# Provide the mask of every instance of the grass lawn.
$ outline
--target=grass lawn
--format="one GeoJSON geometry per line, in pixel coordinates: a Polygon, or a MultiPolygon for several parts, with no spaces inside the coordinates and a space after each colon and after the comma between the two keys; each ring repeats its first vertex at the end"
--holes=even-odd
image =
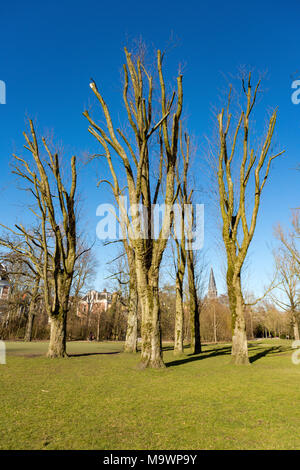
{"type": "Polygon", "coordinates": [[[175,359],[169,345],[165,347],[164,358],[168,368],[161,370],[137,370],[139,356],[122,353],[122,343],[112,342],[73,342],[68,344],[69,358],[50,360],[43,356],[47,349],[47,342],[24,343],[20,342],[7,342],[7,365],[0,365],[1,404],[0,409],[0,449],[222,449],[300,449],[300,367],[291,363],[291,342],[275,339],[250,342],[251,366],[234,366],[230,364],[230,344],[206,345],[202,354],[195,356],[186,355],[175,359]]]}

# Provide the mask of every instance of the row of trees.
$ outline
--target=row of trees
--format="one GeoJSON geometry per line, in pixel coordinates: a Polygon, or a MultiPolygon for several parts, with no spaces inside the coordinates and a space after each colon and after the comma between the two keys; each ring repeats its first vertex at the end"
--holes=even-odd
{"type": "MultiPolygon", "coordinates": [[[[141,54],[133,55],[125,49],[123,99],[125,124],[122,129],[116,126],[117,117],[113,115],[95,82],[90,82],[90,87],[99,105],[104,119],[96,119],[87,109],[83,114],[89,124],[88,130],[102,148],[96,157],[105,158],[111,177],[105,181],[110,187],[121,216],[122,243],[128,266],[129,276],[128,311],[125,351],[137,352],[138,324],[138,307],[141,312],[141,367],[163,368],[161,303],[159,281],[162,260],[168,243],[173,244],[176,276],[176,291],[174,327],[174,354],[180,354],[183,350],[185,319],[183,289],[186,267],[188,276],[189,331],[192,353],[201,353],[200,309],[196,275],[196,254],[193,248],[193,229],[196,223],[193,203],[195,199],[189,175],[191,142],[183,117],[183,76],[179,74],[173,89],[166,85],[163,53],[158,49],[153,74],[141,54]],[[165,204],[158,236],[152,236],[156,231],[152,208],[158,203],[165,204]],[[182,236],[178,239],[174,222],[174,203],[180,208],[182,236]],[[129,202],[128,211],[124,201],[125,194],[129,202]],[[184,209],[186,204],[193,208],[187,213],[184,209]]],[[[35,222],[29,230],[20,224],[12,228],[4,227],[7,235],[2,237],[0,244],[24,262],[32,279],[31,298],[33,311],[41,293],[51,327],[48,357],[61,357],[66,355],[66,327],[76,267],[87,250],[82,244],[76,219],[77,185],[76,157],[71,157],[69,168],[43,137],[40,142],[33,124],[30,120],[30,132],[24,134],[30,158],[14,156],[15,162],[13,172],[24,182],[34,201],[30,209],[35,222]]],[[[253,88],[250,73],[246,81],[242,80],[243,95],[238,116],[232,110],[232,91],[230,90],[227,105],[217,116],[218,136],[212,158],[215,163],[213,176],[218,188],[218,196],[222,227],[222,234],[227,260],[227,284],[232,336],[232,359],[237,364],[248,363],[246,320],[247,308],[242,291],[242,274],[245,261],[255,230],[263,189],[269,175],[272,161],[284,152],[271,153],[271,146],[277,115],[277,110],[269,117],[266,132],[254,136],[252,130],[252,116],[261,82],[253,88]]],[[[294,240],[286,240],[282,234],[282,241],[298,264],[299,260],[294,253],[294,240]]]]}
{"type": "MultiPolygon", "coordinates": [[[[14,290],[7,301],[2,301],[0,305],[2,315],[0,321],[0,338],[4,340],[23,340],[27,341],[36,340],[44,340],[49,338],[50,328],[49,318],[41,295],[35,306],[34,314],[30,317],[30,299],[20,297],[19,292],[14,290]],[[29,326],[30,324],[30,336],[28,336],[29,326]]],[[[78,304],[82,298],[71,296],[69,304],[68,317],[66,332],[66,338],[68,341],[81,340],[86,340],[92,338],[98,341],[105,340],[125,340],[127,325],[127,311],[122,302],[119,301],[106,311],[102,311],[96,315],[78,315],[78,304]]]]}
{"type": "MultiPolygon", "coordinates": [[[[72,296],[70,300],[66,336],[68,341],[85,340],[92,336],[96,341],[109,340],[125,341],[126,337],[128,317],[128,297],[122,295],[121,290],[119,294],[115,294],[116,302],[106,311],[102,310],[100,314],[78,315],[78,307],[81,297],[76,298],[72,296]]],[[[2,318],[0,324],[0,338],[10,340],[14,339],[37,340],[44,340],[49,338],[50,328],[47,312],[41,294],[36,305],[33,317],[30,316],[30,298],[21,294],[22,290],[15,287],[7,302],[2,301],[2,318]],[[30,323],[30,337],[28,337],[29,325],[30,323]]],[[[292,313],[290,308],[284,313],[275,306],[278,301],[276,297],[276,304],[266,300],[258,306],[246,308],[245,313],[246,334],[248,340],[264,337],[297,338],[294,327],[299,323],[298,311],[292,313]]],[[[216,299],[199,299],[201,340],[206,343],[229,342],[232,336],[231,319],[228,297],[223,295],[216,299]]],[[[177,331],[174,327],[177,315],[176,308],[177,293],[175,285],[166,285],[160,289],[161,321],[161,333],[163,341],[170,341],[175,343],[177,331]]],[[[188,294],[183,303],[183,322],[182,335],[185,345],[190,343],[191,336],[188,294]]],[[[141,316],[139,311],[138,316],[137,335],[141,336],[141,316]]]]}

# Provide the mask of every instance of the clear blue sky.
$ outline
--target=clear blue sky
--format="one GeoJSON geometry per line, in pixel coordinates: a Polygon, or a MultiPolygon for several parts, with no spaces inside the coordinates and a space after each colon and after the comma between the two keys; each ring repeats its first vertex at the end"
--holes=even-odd
{"type": "MultiPolygon", "coordinates": [[[[41,131],[53,130],[56,138],[64,143],[66,155],[73,153],[82,156],[85,151],[92,152],[96,147],[88,132],[82,112],[92,99],[89,83],[90,76],[94,78],[114,113],[118,113],[121,65],[123,61],[123,46],[140,36],[149,44],[164,49],[171,34],[178,39],[177,47],[169,52],[168,63],[174,78],[178,62],[184,63],[184,101],[191,131],[196,135],[201,149],[205,135],[210,135],[212,123],[211,110],[224,83],[222,74],[236,73],[238,66],[246,65],[260,72],[267,71],[264,102],[268,106],[279,106],[279,115],[276,140],[286,151],[286,155],[275,163],[263,197],[262,210],[251,250],[250,286],[258,292],[271,271],[271,254],[268,245],[274,243],[273,226],[279,221],[287,226],[291,208],[299,205],[299,173],[293,169],[299,163],[300,107],[291,103],[291,81],[299,76],[300,64],[299,50],[300,38],[299,17],[300,1],[209,1],[154,1],[146,3],[139,1],[114,2],[62,0],[49,2],[19,1],[2,3],[0,21],[0,79],[7,83],[7,104],[0,106],[0,155],[1,223],[10,224],[24,217],[23,194],[16,192],[9,167],[12,151],[21,151],[26,115],[36,119],[41,131]]],[[[83,199],[83,212],[87,227],[94,233],[97,221],[95,214],[97,205],[105,200],[108,188],[96,189],[96,180],[102,169],[94,166],[83,169],[80,178],[81,192],[83,199]]],[[[214,246],[212,215],[207,207],[207,226],[205,241],[209,264],[214,266],[219,290],[223,289],[219,257],[214,246]]],[[[97,252],[100,264],[96,288],[104,287],[105,262],[110,256],[109,251],[98,245],[97,252]]],[[[194,170],[197,174],[197,180],[201,181],[201,167],[195,163],[194,170]]]]}

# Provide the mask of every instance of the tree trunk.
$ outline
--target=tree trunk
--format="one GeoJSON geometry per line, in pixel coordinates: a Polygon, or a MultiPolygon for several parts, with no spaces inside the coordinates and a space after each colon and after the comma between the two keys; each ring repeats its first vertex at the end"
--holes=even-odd
{"type": "Polygon", "coordinates": [[[97,321],[97,330],[96,341],[100,342],[100,333],[101,317],[101,312],[98,312],[97,321]]]}
{"type": "Polygon", "coordinates": [[[178,355],[182,354],[184,350],[183,347],[183,328],[184,318],[183,303],[183,299],[182,284],[178,278],[176,281],[176,312],[175,321],[174,344],[174,355],[178,355]]]}
{"type": "Polygon", "coordinates": [[[25,334],[24,339],[25,342],[30,342],[32,339],[32,333],[34,320],[35,316],[29,307],[28,317],[27,321],[25,334]]]}
{"type": "Polygon", "coordinates": [[[35,281],[28,312],[28,317],[25,334],[24,341],[29,343],[32,339],[32,333],[34,320],[35,316],[34,312],[35,310],[38,297],[38,293],[40,281],[40,277],[37,277],[35,281]]]}
{"type": "Polygon", "coordinates": [[[299,336],[299,330],[298,323],[295,316],[295,314],[292,310],[292,322],[294,338],[295,340],[299,340],[300,339],[299,336]]]}
{"type": "Polygon", "coordinates": [[[128,315],[127,324],[126,337],[124,349],[125,352],[133,353],[137,353],[137,321],[138,299],[136,281],[136,277],[135,273],[130,270],[129,291],[129,298],[128,315]]]}
{"type": "Polygon", "coordinates": [[[239,274],[234,282],[230,287],[232,294],[228,297],[231,299],[231,303],[230,307],[232,315],[232,328],[233,332],[232,343],[232,362],[235,364],[249,364],[248,351],[248,345],[247,340],[245,319],[244,312],[245,307],[241,287],[240,277],[239,274]]]}
{"type": "Polygon", "coordinates": [[[252,312],[251,309],[249,312],[250,318],[251,332],[251,336],[253,340],[254,338],[254,334],[253,323],[253,319],[252,312]]]}
{"type": "Polygon", "coordinates": [[[90,319],[93,308],[94,302],[92,299],[88,299],[87,305],[87,309],[86,326],[86,333],[85,335],[88,340],[90,332],[90,319]]]}
{"type": "Polygon", "coordinates": [[[214,338],[214,343],[217,343],[217,332],[216,315],[216,311],[215,304],[213,301],[213,322],[214,338]]]}
{"type": "Polygon", "coordinates": [[[136,263],[136,267],[138,291],[142,314],[142,323],[141,327],[142,337],[142,344],[141,361],[140,366],[142,369],[147,368],[156,368],[156,369],[165,367],[163,360],[161,337],[160,312],[158,282],[158,269],[154,274],[150,274],[143,262],[137,258],[136,263]]]}
{"type": "Polygon", "coordinates": [[[194,261],[193,252],[189,249],[187,256],[188,277],[189,291],[190,318],[190,324],[191,344],[192,354],[196,354],[201,353],[201,348],[200,325],[199,310],[197,293],[195,281],[194,265],[194,261]]]}
{"type": "Polygon", "coordinates": [[[67,312],[62,311],[57,315],[51,315],[50,319],[51,325],[49,346],[48,350],[47,357],[52,358],[59,358],[67,356],[66,351],[66,326],[67,312]]]}

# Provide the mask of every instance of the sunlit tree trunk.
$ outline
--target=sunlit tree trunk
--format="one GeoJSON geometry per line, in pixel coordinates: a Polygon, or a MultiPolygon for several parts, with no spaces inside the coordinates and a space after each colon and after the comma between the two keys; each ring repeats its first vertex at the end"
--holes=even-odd
{"type": "MultiPolygon", "coordinates": [[[[85,110],[84,114],[90,123],[89,130],[104,148],[112,179],[109,183],[112,189],[119,208],[121,210],[122,230],[125,240],[123,242],[128,256],[127,246],[135,252],[136,283],[142,316],[141,326],[142,340],[141,368],[147,367],[158,368],[163,367],[161,340],[159,294],[158,290],[159,270],[163,253],[166,247],[172,222],[170,214],[174,201],[174,181],[178,142],[178,131],[182,108],[183,93],[182,88],[182,75],[177,76],[177,93],[173,93],[171,100],[167,98],[162,69],[162,56],[161,51],[157,51],[157,67],[161,96],[160,102],[161,108],[158,122],[153,123],[152,106],[153,77],[148,73],[140,57],[135,62],[129,52],[125,48],[126,62],[124,66],[124,81],[123,98],[130,126],[136,138],[136,150],[131,146],[130,141],[120,129],[115,129],[110,112],[94,81],[89,84],[91,88],[99,101],[105,117],[105,128],[97,124],[85,110]],[[127,210],[122,211],[122,200],[121,196],[123,192],[119,186],[119,176],[116,172],[111,153],[111,148],[120,157],[124,175],[126,177],[130,208],[135,208],[141,204],[147,213],[147,234],[143,232],[139,215],[133,215],[131,220],[127,210]],[[166,169],[164,195],[164,201],[166,209],[163,219],[162,229],[157,240],[153,241],[152,220],[151,208],[156,204],[161,187],[164,164],[166,169]],[[154,183],[155,191],[151,191],[151,180],[149,152],[149,146],[150,138],[155,131],[159,135],[160,155],[159,165],[159,176],[154,183]],[[175,96],[177,104],[173,107],[175,96]],[[168,126],[170,118],[172,124],[168,126]],[[148,91],[145,96],[146,87],[148,91]]],[[[130,336],[132,331],[127,331],[130,336]]]]}
{"type": "Polygon", "coordinates": [[[39,288],[40,278],[38,275],[35,280],[34,286],[32,291],[31,296],[28,314],[28,318],[25,333],[24,341],[29,343],[32,339],[32,334],[33,326],[35,315],[36,306],[38,295],[39,288]]]}
{"type": "MultiPolygon", "coordinates": [[[[183,284],[185,272],[186,264],[186,250],[185,246],[184,223],[184,209],[182,206],[181,240],[179,241],[175,235],[175,240],[177,251],[176,279],[176,303],[175,320],[174,343],[174,355],[178,355],[183,353],[184,349],[183,344],[184,339],[183,334],[184,320],[183,297],[183,284]]],[[[181,202],[183,207],[183,199],[181,196],[181,202]]]]}
{"type": "Polygon", "coordinates": [[[30,309],[29,308],[28,316],[25,333],[24,340],[26,342],[30,342],[32,339],[32,333],[34,321],[35,316],[34,312],[30,309]]]}
{"type": "Polygon", "coordinates": [[[240,276],[238,276],[233,282],[234,299],[233,304],[229,304],[232,312],[232,334],[233,332],[232,341],[232,362],[236,364],[249,364],[248,351],[248,347],[246,331],[245,316],[245,306],[242,293],[241,286],[240,276]]]}
{"type": "Polygon", "coordinates": [[[97,317],[97,328],[96,341],[100,342],[100,334],[101,318],[101,312],[102,311],[98,312],[97,317]]]}
{"type": "Polygon", "coordinates": [[[134,259],[131,263],[129,270],[130,271],[129,284],[128,314],[126,336],[124,350],[126,352],[130,352],[134,353],[137,352],[137,332],[138,310],[138,298],[136,280],[136,274],[135,263],[134,259]]]}
{"type": "Polygon", "coordinates": [[[295,313],[296,312],[292,311],[292,323],[294,338],[295,340],[299,340],[299,330],[298,323],[296,318],[295,313]]]}
{"type": "Polygon", "coordinates": [[[199,310],[198,300],[194,268],[194,258],[192,250],[188,250],[187,257],[188,280],[189,290],[189,298],[190,320],[191,349],[193,354],[197,354],[201,353],[200,323],[199,310]]]}
{"type": "Polygon", "coordinates": [[[52,315],[50,318],[50,338],[48,350],[47,357],[52,358],[58,358],[67,356],[66,351],[66,328],[67,312],[60,308],[60,313],[57,315],[52,315]]]}
{"type": "Polygon", "coordinates": [[[178,275],[177,273],[176,286],[176,307],[175,320],[174,343],[174,355],[178,355],[183,353],[183,332],[184,318],[183,301],[183,297],[182,280],[178,279],[178,275]]]}
{"type": "Polygon", "coordinates": [[[255,230],[260,203],[261,193],[268,177],[272,160],[284,152],[280,152],[267,158],[271,143],[277,116],[276,109],[270,118],[265,136],[262,141],[262,145],[257,149],[250,148],[250,116],[255,103],[260,81],[252,92],[251,74],[249,74],[247,86],[242,79],[242,86],[245,96],[245,106],[240,112],[239,118],[235,128],[228,142],[227,138],[233,118],[230,112],[231,89],[229,93],[227,108],[222,110],[218,116],[219,134],[219,150],[217,179],[220,199],[219,201],[223,225],[222,234],[227,256],[227,287],[232,319],[232,361],[237,364],[249,364],[245,320],[245,306],[241,286],[241,271],[255,230]],[[252,202],[251,212],[246,210],[246,190],[255,162],[252,202]],[[232,163],[236,154],[242,155],[239,164],[239,179],[236,184],[232,177],[232,163]],[[243,136],[240,143],[237,143],[241,132],[243,136]],[[264,174],[262,178],[261,174],[262,170],[264,174]]]}
{"type": "Polygon", "coordinates": [[[47,356],[51,358],[56,357],[64,357],[66,353],[66,320],[69,307],[69,298],[74,272],[75,261],[80,256],[77,252],[76,244],[77,240],[76,228],[75,195],[77,182],[76,157],[72,157],[70,163],[71,170],[70,189],[68,190],[64,184],[62,178],[61,161],[58,153],[52,153],[45,139],[41,138],[41,146],[38,140],[32,120],[29,120],[30,131],[28,135],[24,132],[26,147],[31,153],[32,160],[27,161],[15,155],[14,173],[30,184],[30,191],[33,195],[37,208],[37,217],[39,221],[39,230],[27,231],[21,224],[15,226],[25,241],[18,251],[32,263],[43,282],[43,288],[45,307],[51,323],[50,334],[50,341],[47,356]],[[36,247],[41,249],[38,257],[36,253],[36,247]],[[40,148],[44,148],[42,157],[40,148]]]}
{"type": "Polygon", "coordinates": [[[50,338],[47,356],[50,358],[67,357],[66,348],[66,341],[67,333],[66,329],[67,325],[67,316],[69,308],[69,295],[72,279],[71,277],[67,277],[63,274],[58,277],[57,292],[57,297],[53,301],[53,305],[50,316],[50,338]]]}
{"type": "Polygon", "coordinates": [[[137,273],[137,282],[142,314],[141,332],[142,334],[142,347],[140,368],[160,368],[164,367],[161,337],[160,308],[158,282],[158,271],[155,273],[148,272],[142,260],[137,257],[136,265],[137,273]]]}

